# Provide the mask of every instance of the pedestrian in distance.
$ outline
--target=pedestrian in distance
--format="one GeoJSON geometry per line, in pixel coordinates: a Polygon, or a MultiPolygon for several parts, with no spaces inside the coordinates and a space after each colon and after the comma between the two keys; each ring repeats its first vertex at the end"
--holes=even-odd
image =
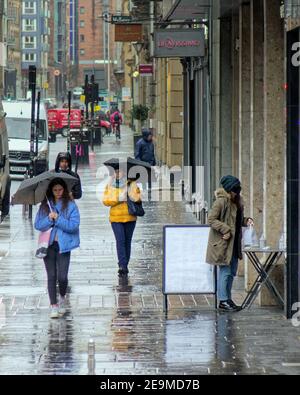
{"type": "Polygon", "coordinates": [[[76,204],[70,196],[70,193],[64,180],[57,178],[50,183],[45,198],[40,207],[35,220],[35,229],[41,232],[51,231],[47,255],[44,260],[48,281],[48,290],[51,307],[50,317],[54,319],[63,316],[66,312],[66,296],[68,284],[68,277],[71,255],[71,251],[79,247],[80,243],[79,229],[80,223],[80,214],[76,204]],[[58,281],[60,298],[58,304],[56,289],[58,281]]]}
{"type": "Polygon", "coordinates": [[[146,162],[152,166],[156,166],[155,149],[153,141],[153,136],[152,132],[148,129],[143,129],[142,132],[142,138],[137,142],[135,152],[135,159],[145,162],[146,162]]]}
{"type": "Polygon", "coordinates": [[[116,136],[120,141],[121,137],[121,126],[123,123],[123,118],[118,108],[111,114],[110,119],[112,129],[116,135],[116,136]]]}
{"type": "MultiPolygon", "coordinates": [[[[143,129],[142,132],[142,138],[137,142],[135,150],[135,159],[145,162],[149,164],[154,167],[155,165],[156,167],[155,149],[153,141],[153,136],[152,132],[148,129],[143,129]]],[[[152,187],[152,172],[150,172],[148,179],[148,187],[150,191],[152,187]]],[[[147,184],[144,180],[143,182],[143,186],[144,188],[147,184]]]]}
{"type": "Polygon", "coordinates": [[[210,212],[209,211],[208,222],[211,227],[209,238],[207,253],[206,262],[213,265],[219,266],[219,284],[218,289],[219,309],[225,311],[239,311],[240,307],[235,304],[232,299],[232,290],[234,279],[237,274],[239,259],[243,259],[242,252],[242,228],[254,224],[252,218],[244,218],[244,205],[241,193],[242,188],[240,180],[234,176],[228,175],[221,179],[222,188],[218,189],[215,193],[216,199],[210,212]]]}
{"type": "Polygon", "coordinates": [[[74,186],[71,192],[71,196],[72,198],[77,200],[81,199],[82,195],[82,191],[81,182],[80,178],[78,174],[72,171],[72,157],[70,153],[68,152],[63,152],[59,153],[56,160],[55,169],[54,171],[57,173],[66,173],[78,179],[78,181],[74,186]]]}
{"type": "Polygon", "coordinates": [[[136,183],[136,182],[128,180],[125,173],[122,169],[115,169],[114,175],[111,178],[104,192],[103,203],[105,206],[110,207],[110,222],[116,239],[119,271],[119,276],[126,276],[129,272],[128,268],[131,255],[131,248],[132,240],[137,221],[137,217],[130,214],[127,201],[127,194],[133,202],[141,202],[141,192],[136,183]]]}

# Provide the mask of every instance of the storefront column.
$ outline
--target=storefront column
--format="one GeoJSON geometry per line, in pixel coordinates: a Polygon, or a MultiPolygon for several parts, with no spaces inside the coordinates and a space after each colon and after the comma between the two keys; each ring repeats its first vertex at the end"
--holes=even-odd
{"type": "MultiPolygon", "coordinates": [[[[251,57],[251,91],[250,96],[251,102],[250,125],[250,192],[249,201],[250,205],[247,208],[247,212],[255,221],[255,228],[259,238],[263,230],[263,189],[264,159],[263,145],[264,139],[263,135],[264,125],[264,113],[263,109],[264,103],[263,97],[264,55],[264,49],[263,45],[264,35],[264,31],[263,0],[251,0],[251,57]]],[[[250,289],[257,276],[255,269],[248,262],[246,266],[245,275],[246,289],[250,289]]]]}
{"type": "Polygon", "coordinates": [[[211,94],[212,102],[211,125],[211,161],[212,171],[211,196],[214,196],[214,191],[219,185],[221,174],[220,139],[220,75],[221,71],[220,68],[220,21],[219,17],[220,7],[219,1],[214,1],[212,7],[212,17],[210,35],[210,57],[211,61],[210,65],[211,69],[211,94]]]}
{"type": "Polygon", "coordinates": [[[239,61],[240,65],[239,70],[239,83],[240,91],[239,95],[240,99],[239,104],[239,177],[242,183],[243,189],[243,195],[245,202],[246,208],[250,208],[250,4],[240,6],[240,17],[239,21],[240,25],[239,52],[239,61]]]}
{"type": "MultiPolygon", "coordinates": [[[[280,3],[276,0],[264,0],[264,162],[264,178],[263,191],[264,195],[263,220],[263,229],[268,245],[277,247],[280,237],[284,230],[284,220],[285,212],[284,208],[285,190],[285,145],[286,137],[284,121],[285,117],[284,100],[284,37],[283,21],[280,16],[280,3]]],[[[274,278],[278,286],[283,289],[283,267],[278,267],[274,274],[274,278]]],[[[261,304],[266,305],[273,303],[273,298],[271,298],[269,292],[264,289],[261,295],[261,304]]]]}
{"type": "Polygon", "coordinates": [[[232,164],[232,92],[233,94],[232,85],[232,56],[230,56],[232,53],[232,19],[228,17],[229,18],[222,18],[220,24],[221,33],[220,36],[221,43],[220,48],[220,86],[221,84],[220,93],[220,120],[221,162],[221,177],[233,173],[232,164]]]}

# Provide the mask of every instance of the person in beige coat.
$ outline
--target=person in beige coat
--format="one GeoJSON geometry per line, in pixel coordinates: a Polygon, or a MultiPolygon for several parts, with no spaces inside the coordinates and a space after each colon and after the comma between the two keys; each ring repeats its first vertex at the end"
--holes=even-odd
{"type": "Polygon", "coordinates": [[[239,179],[230,175],[222,178],[221,183],[222,187],[215,192],[216,199],[210,212],[209,211],[208,222],[211,227],[209,238],[207,253],[206,262],[213,265],[219,266],[219,278],[218,297],[220,302],[219,309],[226,311],[236,311],[241,309],[235,304],[232,299],[232,288],[234,279],[237,273],[239,259],[242,259],[242,227],[253,224],[253,219],[244,217],[244,206],[241,194],[241,183],[239,179]]]}

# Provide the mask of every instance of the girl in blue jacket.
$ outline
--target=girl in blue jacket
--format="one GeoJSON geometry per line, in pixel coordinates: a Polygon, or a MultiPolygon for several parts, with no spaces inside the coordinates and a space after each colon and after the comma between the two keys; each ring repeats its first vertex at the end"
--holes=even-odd
{"type": "Polygon", "coordinates": [[[68,283],[68,275],[71,255],[71,251],[79,247],[80,243],[79,231],[80,221],[80,214],[77,206],[70,196],[66,183],[62,179],[57,178],[50,183],[46,196],[37,214],[35,222],[35,227],[37,231],[45,232],[52,229],[49,243],[48,254],[44,260],[48,281],[48,291],[51,304],[51,318],[58,318],[66,313],[65,304],[65,299],[68,283]],[[58,281],[60,296],[59,305],[57,302],[56,285],[58,281]]]}

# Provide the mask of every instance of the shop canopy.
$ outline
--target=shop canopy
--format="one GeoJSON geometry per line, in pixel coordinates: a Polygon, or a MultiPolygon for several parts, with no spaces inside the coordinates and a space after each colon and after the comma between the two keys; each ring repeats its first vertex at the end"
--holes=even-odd
{"type": "Polygon", "coordinates": [[[202,21],[206,19],[209,19],[211,10],[213,10],[215,15],[221,16],[238,9],[239,4],[243,2],[240,0],[176,0],[171,8],[164,17],[164,22],[175,22],[192,20],[195,21],[202,21]]]}

